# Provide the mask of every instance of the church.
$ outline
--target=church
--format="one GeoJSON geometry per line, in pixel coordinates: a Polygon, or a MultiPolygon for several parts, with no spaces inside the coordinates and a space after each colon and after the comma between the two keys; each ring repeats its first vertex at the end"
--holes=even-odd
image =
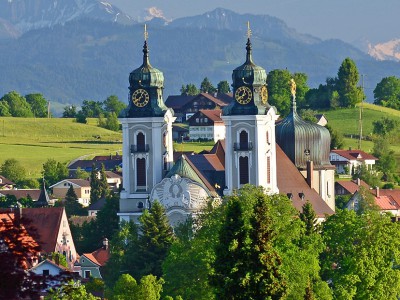
{"type": "Polygon", "coordinates": [[[119,116],[123,134],[123,188],[120,195],[120,220],[137,222],[143,210],[149,208],[154,201],[159,201],[165,208],[172,225],[182,222],[190,215],[202,209],[210,199],[218,200],[227,195],[231,195],[245,184],[250,184],[263,187],[268,194],[285,194],[299,211],[307,200],[311,202],[318,218],[322,218],[327,214],[333,214],[335,209],[334,180],[335,167],[329,163],[330,135],[328,130],[322,126],[304,121],[296,112],[296,90],[295,81],[291,81],[292,99],[292,106],[290,114],[280,121],[275,107],[268,105],[267,78],[267,71],[253,62],[252,47],[249,29],[245,51],[245,62],[232,72],[233,102],[224,108],[221,116],[226,128],[225,140],[219,140],[210,151],[204,151],[200,154],[189,155],[174,153],[172,135],[172,125],[175,120],[173,109],[166,107],[163,98],[164,75],[161,71],[150,65],[146,29],[143,50],[143,64],[129,74],[129,105],[119,116]]]}

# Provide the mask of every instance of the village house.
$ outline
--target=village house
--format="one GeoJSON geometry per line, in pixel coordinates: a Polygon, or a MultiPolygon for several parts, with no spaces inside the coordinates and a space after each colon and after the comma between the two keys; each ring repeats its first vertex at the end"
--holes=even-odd
{"type": "Polygon", "coordinates": [[[15,184],[15,183],[5,177],[1,175],[0,176],[0,190],[6,190],[13,189],[13,188],[15,184]]]}
{"type": "Polygon", "coordinates": [[[101,269],[106,263],[110,257],[110,251],[107,237],[103,241],[103,246],[91,253],[85,253],[80,256],[78,265],[77,263],[75,267],[79,267],[80,271],[79,272],[80,276],[85,279],[90,279],[91,277],[96,278],[102,278],[101,269]]]}
{"type": "Polygon", "coordinates": [[[378,159],[372,155],[365,152],[357,149],[353,150],[351,148],[348,150],[331,150],[330,155],[330,160],[331,164],[336,166],[336,172],[339,174],[352,174],[356,169],[362,165],[366,166],[368,170],[372,169],[378,159]]]}
{"type": "Polygon", "coordinates": [[[218,109],[214,110],[201,110],[196,113],[188,119],[189,127],[189,134],[190,140],[212,140],[215,142],[219,140],[225,139],[225,127],[224,123],[221,118],[222,111],[218,109]]]}
{"type": "Polygon", "coordinates": [[[52,196],[60,199],[64,199],[71,185],[77,195],[78,201],[81,205],[85,207],[90,204],[90,193],[91,189],[89,180],[77,179],[65,179],[49,187],[52,189],[52,196]]]}
{"type": "Polygon", "coordinates": [[[357,180],[349,180],[351,181],[345,180],[340,180],[335,182],[335,194],[338,195],[352,195],[360,189],[360,187],[365,187],[363,188],[369,189],[371,188],[367,183],[359,178],[355,179],[357,180]]]}

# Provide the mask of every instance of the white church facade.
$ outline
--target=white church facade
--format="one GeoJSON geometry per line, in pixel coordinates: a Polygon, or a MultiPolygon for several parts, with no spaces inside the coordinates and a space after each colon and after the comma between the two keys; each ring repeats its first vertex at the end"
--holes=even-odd
{"type": "MultiPolygon", "coordinates": [[[[232,75],[234,99],[231,104],[223,109],[222,118],[226,127],[225,139],[217,142],[211,151],[202,154],[188,155],[181,155],[174,160],[172,136],[172,124],[175,120],[172,109],[165,107],[162,93],[164,81],[163,73],[150,65],[146,38],[143,49],[143,64],[129,74],[129,106],[118,116],[122,124],[123,136],[123,188],[120,195],[120,210],[118,214],[121,220],[137,222],[144,209],[149,208],[154,201],[159,201],[165,208],[171,223],[176,224],[185,220],[188,215],[196,213],[204,207],[209,199],[220,199],[226,195],[230,195],[245,184],[251,184],[263,187],[268,194],[285,193],[292,201],[294,206],[300,210],[307,199],[311,202],[318,216],[334,213],[334,168],[326,163],[321,157],[329,156],[329,149],[324,146],[330,137],[321,128],[307,127],[301,122],[302,130],[320,133],[308,135],[292,133],[287,130],[278,130],[277,124],[278,116],[274,107],[270,106],[267,101],[266,70],[253,63],[251,42],[249,35],[246,46],[246,62],[234,70],[232,75]],[[321,147],[312,148],[312,155],[299,149],[311,147],[314,143],[323,143],[321,147]],[[300,161],[305,162],[308,168],[298,167],[296,163],[300,155],[305,155],[300,161]],[[285,147],[286,142],[296,148],[295,155],[291,155],[291,147],[285,147]],[[330,192],[331,197],[327,197],[327,188],[330,192]],[[280,139],[276,137],[278,131],[280,139]]],[[[293,96],[293,116],[295,113],[295,90],[293,96]]]]}

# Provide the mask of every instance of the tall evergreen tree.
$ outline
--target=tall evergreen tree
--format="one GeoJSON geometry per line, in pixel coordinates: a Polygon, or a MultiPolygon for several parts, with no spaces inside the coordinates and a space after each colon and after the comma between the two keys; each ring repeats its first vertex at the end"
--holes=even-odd
{"type": "Polygon", "coordinates": [[[304,222],[306,229],[306,235],[310,235],[314,232],[315,232],[317,220],[316,218],[316,214],[313,208],[311,203],[308,201],[302,206],[302,211],[299,215],[300,219],[304,222]]]}
{"type": "Polygon", "coordinates": [[[91,186],[90,202],[91,204],[95,203],[100,199],[102,194],[102,190],[100,181],[98,177],[98,172],[96,168],[95,164],[93,164],[90,176],[90,188],[91,186]]]}
{"type": "Polygon", "coordinates": [[[109,187],[107,182],[107,178],[104,164],[102,164],[101,167],[101,169],[99,173],[99,184],[100,194],[100,198],[102,198],[106,197],[109,193],[109,187]]]}
{"type": "Polygon", "coordinates": [[[336,88],[339,94],[339,102],[342,107],[350,107],[356,104],[361,102],[365,97],[365,95],[361,88],[357,86],[359,79],[359,75],[358,70],[353,60],[346,58],[342,63],[338,71],[338,78],[336,82],[336,88]]]}
{"type": "Polygon", "coordinates": [[[69,217],[73,215],[87,215],[87,212],[83,207],[78,201],[78,198],[72,185],[71,185],[68,190],[65,197],[65,208],[67,216],[69,217]]]}

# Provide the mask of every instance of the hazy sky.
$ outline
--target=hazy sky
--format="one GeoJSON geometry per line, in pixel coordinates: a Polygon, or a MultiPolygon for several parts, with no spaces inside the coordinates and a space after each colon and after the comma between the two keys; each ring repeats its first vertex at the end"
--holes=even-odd
{"type": "Polygon", "coordinates": [[[400,0],[240,0],[119,0],[107,0],[133,17],[145,17],[148,9],[153,7],[153,12],[158,12],[163,14],[165,18],[172,19],[184,16],[197,15],[214,9],[218,7],[227,8],[239,13],[267,14],[282,19],[291,27],[302,33],[308,33],[324,39],[333,38],[339,38],[347,42],[352,42],[365,39],[375,43],[387,41],[394,38],[400,38],[400,0]]]}

